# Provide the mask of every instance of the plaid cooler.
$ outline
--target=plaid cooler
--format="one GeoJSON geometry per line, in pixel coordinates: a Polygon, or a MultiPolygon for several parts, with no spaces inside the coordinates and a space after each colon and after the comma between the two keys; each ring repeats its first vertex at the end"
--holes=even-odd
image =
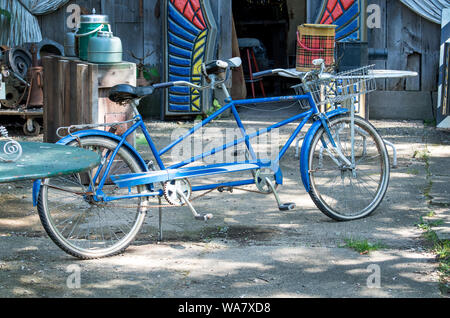
{"type": "Polygon", "coordinates": [[[326,66],[330,66],[334,64],[335,60],[335,25],[306,24],[299,27],[297,33],[297,71],[310,71],[319,68],[313,65],[313,60],[318,59],[324,59],[326,66]]]}

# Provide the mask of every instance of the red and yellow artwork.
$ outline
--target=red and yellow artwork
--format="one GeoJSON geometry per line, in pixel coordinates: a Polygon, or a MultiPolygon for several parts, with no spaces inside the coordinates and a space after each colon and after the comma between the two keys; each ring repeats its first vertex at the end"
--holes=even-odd
{"type": "MultiPolygon", "coordinates": [[[[188,81],[198,85],[202,84],[201,66],[206,60],[206,55],[208,47],[208,40],[211,34],[211,28],[205,6],[205,0],[167,0],[167,63],[168,81],[188,81]]],[[[193,114],[202,112],[203,95],[199,90],[183,87],[172,87],[168,93],[168,112],[173,113],[193,114]]]]}
{"type": "Polygon", "coordinates": [[[315,22],[321,24],[337,25],[336,34],[336,40],[340,41],[347,40],[361,40],[361,30],[363,25],[362,21],[363,15],[362,11],[364,0],[323,0],[322,7],[320,12],[315,22]]]}

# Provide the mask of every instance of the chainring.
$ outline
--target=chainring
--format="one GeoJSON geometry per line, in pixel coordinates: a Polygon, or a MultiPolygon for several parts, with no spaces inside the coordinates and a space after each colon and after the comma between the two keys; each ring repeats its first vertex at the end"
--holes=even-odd
{"type": "Polygon", "coordinates": [[[164,197],[168,203],[174,206],[181,206],[185,204],[181,197],[178,195],[178,191],[184,194],[187,199],[190,200],[192,192],[192,187],[188,179],[180,179],[168,181],[164,183],[164,197]]]}
{"type": "Polygon", "coordinates": [[[266,181],[266,177],[267,178],[272,182],[275,187],[275,189],[279,186],[277,185],[275,176],[272,170],[270,169],[261,169],[256,171],[255,176],[255,183],[257,188],[260,192],[265,194],[269,194],[273,192],[271,187],[270,187],[266,181]]]}

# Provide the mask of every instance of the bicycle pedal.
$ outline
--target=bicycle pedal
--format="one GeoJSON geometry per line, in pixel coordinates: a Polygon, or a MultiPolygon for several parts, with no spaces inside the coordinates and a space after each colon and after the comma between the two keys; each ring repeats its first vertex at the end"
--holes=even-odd
{"type": "Polygon", "coordinates": [[[279,206],[279,210],[282,211],[291,211],[295,209],[296,208],[296,204],[294,203],[287,203],[285,204],[281,204],[283,205],[279,206]]]}
{"type": "Polygon", "coordinates": [[[207,221],[212,219],[213,217],[213,215],[211,214],[207,214],[205,215],[201,215],[195,216],[195,219],[198,221],[202,221],[207,222],[207,221]]]}
{"type": "Polygon", "coordinates": [[[219,187],[217,190],[221,193],[228,192],[233,193],[233,187],[219,187]]]}

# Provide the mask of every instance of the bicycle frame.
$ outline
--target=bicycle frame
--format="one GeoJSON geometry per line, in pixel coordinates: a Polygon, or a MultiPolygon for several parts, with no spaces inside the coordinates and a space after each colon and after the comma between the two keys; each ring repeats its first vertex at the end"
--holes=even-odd
{"type": "MultiPolygon", "coordinates": [[[[63,139],[58,143],[67,144],[80,137],[91,135],[100,135],[117,140],[118,145],[112,154],[96,190],[95,200],[106,202],[132,198],[163,196],[162,190],[154,191],[153,182],[147,185],[149,191],[141,194],[133,194],[116,197],[107,197],[101,190],[105,184],[112,167],[114,159],[117,155],[120,148],[126,146],[143,163],[144,161],[138,152],[126,143],[126,139],[137,130],[141,129],[159,168],[163,171],[176,170],[203,159],[244,143],[251,156],[252,161],[238,162],[234,164],[254,164],[260,167],[268,167],[274,170],[277,184],[283,184],[282,172],[279,167],[279,163],[309,120],[313,119],[314,123],[306,136],[304,145],[310,140],[321,126],[325,126],[328,132],[327,119],[349,111],[346,109],[341,109],[325,114],[320,112],[311,95],[308,93],[303,95],[251,99],[234,101],[230,98],[227,99],[228,104],[195,126],[182,136],[163,149],[158,150],[141,116],[134,105],[136,123],[131,127],[120,137],[109,133],[94,130],[80,131],[63,139]],[[168,167],[165,166],[161,157],[165,154],[220,116],[228,110],[230,110],[243,136],[239,139],[168,167]],[[252,104],[262,104],[280,102],[294,102],[307,100],[311,106],[309,110],[251,134],[248,134],[237,110],[237,106],[252,104]],[[269,163],[258,160],[251,144],[251,140],[268,133],[276,129],[300,120],[300,123],[278,154],[276,160],[269,163]]],[[[232,182],[191,187],[193,192],[211,190],[222,187],[234,187],[255,184],[255,179],[246,179],[232,182]]],[[[304,180],[305,167],[302,167],[302,177],[306,190],[309,191],[309,181],[304,180]]],[[[33,197],[37,198],[41,183],[34,185],[33,197]]],[[[97,184],[98,175],[103,169],[103,164],[97,169],[97,173],[93,179],[93,184],[97,184]]],[[[330,139],[334,144],[333,137],[329,134],[330,139]]],[[[149,172],[147,166],[145,171],[149,172]]],[[[183,177],[181,174],[176,177],[183,177]]]]}

